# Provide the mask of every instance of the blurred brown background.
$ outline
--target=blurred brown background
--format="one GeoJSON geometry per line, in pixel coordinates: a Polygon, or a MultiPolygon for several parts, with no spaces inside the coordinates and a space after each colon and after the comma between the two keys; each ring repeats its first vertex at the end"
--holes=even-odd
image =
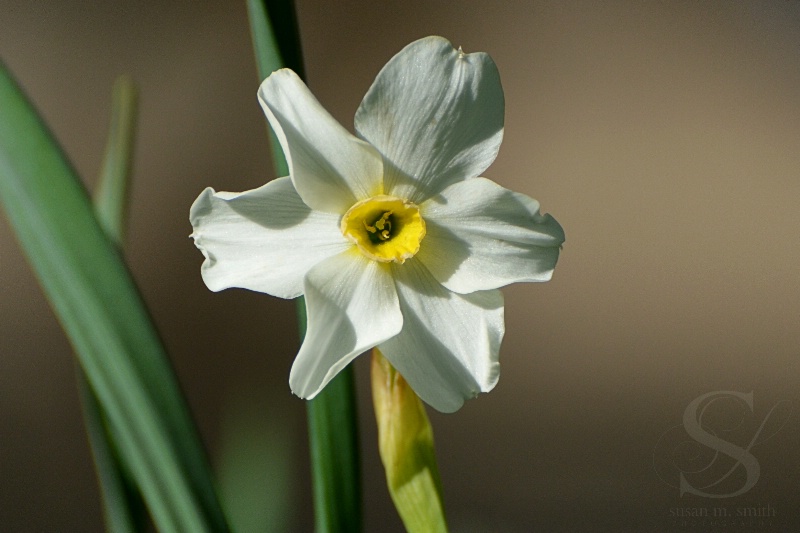
{"type": "MultiPolygon", "coordinates": [[[[506,142],[486,176],[535,198],[563,224],[568,238],[552,283],[505,288],[507,326],[499,386],[453,415],[432,414],[452,531],[479,532],[578,531],[800,531],[800,393],[800,233],[800,3],[793,0],[738,2],[539,2],[296,0],[310,86],[324,105],[349,129],[359,101],[382,65],[406,44],[424,35],[441,34],[468,51],[488,51],[499,66],[506,95],[506,142]],[[753,410],[728,397],[708,411],[720,437],[745,449],[764,422],[750,451],[761,467],[757,484],[742,496],[714,499],[678,493],[679,468],[702,470],[693,451],[714,452],[674,432],[691,400],[711,391],[753,392],[753,410]],[[721,508],[725,519],[680,517],[721,508]],[[733,518],[766,507],[766,517],[733,518]]],[[[188,207],[205,185],[234,192],[259,186],[272,177],[244,2],[29,2],[0,0],[0,54],[36,103],[91,189],[100,163],[114,77],[129,72],[141,86],[141,107],[127,259],[167,344],[215,464],[221,466],[233,413],[248,405],[253,431],[287,447],[264,472],[265,483],[288,478],[290,487],[272,495],[258,508],[289,508],[286,531],[312,531],[303,401],[288,392],[288,372],[297,347],[293,303],[244,291],[208,292],[199,275],[202,258],[189,239],[188,207]]],[[[72,354],[4,218],[0,221],[0,531],[102,531],[100,505],[76,394],[72,354]]],[[[366,531],[402,531],[385,488],[376,448],[365,357],[357,363],[362,411],[366,531]]],[[[707,492],[730,493],[747,482],[741,468],[707,492]]],[[[697,489],[722,478],[713,468],[688,478],[697,489]]]]}

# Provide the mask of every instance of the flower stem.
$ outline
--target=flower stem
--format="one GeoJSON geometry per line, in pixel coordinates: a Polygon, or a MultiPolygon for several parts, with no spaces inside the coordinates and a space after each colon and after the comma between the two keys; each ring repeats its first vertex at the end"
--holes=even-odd
{"type": "MultiPolygon", "coordinates": [[[[335,377],[316,398],[308,402],[308,419],[316,533],[355,533],[361,530],[361,495],[355,386],[352,366],[348,366],[335,377]]],[[[248,0],[247,5],[260,82],[275,70],[285,67],[293,69],[300,77],[304,77],[298,27],[293,0],[248,0]]],[[[278,176],[286,176],[289,170],[274,133],[269,132],[275,169],[278,176]]],[[[306,335],[306,312],[304,298],[297,299],[298,324],[301,339],[306,335]]]]}
{"type": "MultiPolygon", "coordinates": [[[[361,496],[356,398],[353,366],[349,365],[344,369],[312,400],[307,403],[307,415],[313,484],[316,533],[344,533],[361,531],[362,522],[360,502],[361,496]]],[[[299,298],[297,305],[298,323],[302,340],[306,331],[306,311],[304,298],[299,298]]]]}

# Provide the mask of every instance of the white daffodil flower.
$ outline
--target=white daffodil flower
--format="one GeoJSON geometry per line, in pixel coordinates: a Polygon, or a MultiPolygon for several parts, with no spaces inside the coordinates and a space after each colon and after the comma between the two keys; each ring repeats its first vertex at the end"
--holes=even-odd
{"type": "Polygon", "coordinates": [[[307,334],[290,372],[290,389],[301,398],[314,398],[335,375],[360,354],[376,346],[425,402],[443,413],[458,410],[465,399],[493,389],[499,377],[498,352],[504,332],[503,297],[498,288],[514,282],[545,281],[551,277],[565,235],[553,217],[540,214],[537,201],[478,176],[494,161],[503,137],[504,96],[495,64],[486,53],[465,54],[441,37],[428,37],[409,44],[382,69],[356,112],[354,137],[327,113],[296,74],[287,68],[275,72],[263,82],[257,95],[286,155],[291,174],[244,193],[203,191],[191,207],[194,243],[203,253],[202,277],[212,292],[235,286],[290,299],[304,294],[308,312],[307,334]]]}

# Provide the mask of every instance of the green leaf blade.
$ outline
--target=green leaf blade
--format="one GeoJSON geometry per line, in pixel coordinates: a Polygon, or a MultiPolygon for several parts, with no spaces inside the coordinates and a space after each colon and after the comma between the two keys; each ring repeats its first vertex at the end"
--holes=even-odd
{"type": "Polygon", "coordinates": [[[1,62],[0,67],[0,200],[21,245],[74,348],[90,384],[107,415],[113,433],[119,436],[119,451],[134,476],[159,531],[227,531],[227,526],[216,498],[205,456],[162,346],[131,277],[117,251],[94,216],[92,206],[82,184],[45,127],[1,62]]]}
{"type": "Polygon", "coordinates": [[[143,503],[139,493],[130,477],[124,469],[116,447],[111,437],[107,422],[94,392],[89,385],[82,369],[78,365],[76,373],[84,420],[100,488],[106,531],[110,533],[135,533],[143,530],[145,518],[143,503]]]}
{"type": "MultiPolygon", "coordinates": [[[[96,470],[103,508],[107,533],[134,533],[145,530],[146,513],[140,492],[121,458],[118,446],[105,413],[87,379],[84,370],[78,366],[76,374],[86,430],[96,470]]],[[[112,110],[104,160],[97,189],[94,197],[95,215],[108,236],[122,250],[127,226],[128,196],[127,191],[131,175],[136,115],[137,91],[133,81],[128,76],[121,76],[116,80],[112,93],[112,110]]]]}
{"type": "Polygon", "coordinates": [[[133,157],[138,96],[138,92],[132,79],[127,76],[121,76],[115,81],[112,97],[112,112],[111,121],[98,188],[94,196],[95,211],[98,219],[109,237],[121,246],[126,236],[128,204],[128,194],[133,157]]]}

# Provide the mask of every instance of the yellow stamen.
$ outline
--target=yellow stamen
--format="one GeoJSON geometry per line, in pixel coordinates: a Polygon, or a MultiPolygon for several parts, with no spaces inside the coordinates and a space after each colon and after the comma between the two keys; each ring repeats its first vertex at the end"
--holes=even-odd
{"type": "Polygon", "coordinates": [[[367,231],[376,235],[379,239],[384,241],[391,238],[392,223],[390,219],[393,211],[387,211],[376,221],[375,221],[373,226],[368,225],[365,219],[364,225],[367,231]]]}
{"type": "Polygon", "coordinates": [[[341,223],[341,232],[354,243],[362,253],[371,259],[381,262],[403,262],[417,253],[421,242],[426,233],[425,224],[415,204],[392,196],[380,195],[355,203],[343,217],[341,223]]]}

